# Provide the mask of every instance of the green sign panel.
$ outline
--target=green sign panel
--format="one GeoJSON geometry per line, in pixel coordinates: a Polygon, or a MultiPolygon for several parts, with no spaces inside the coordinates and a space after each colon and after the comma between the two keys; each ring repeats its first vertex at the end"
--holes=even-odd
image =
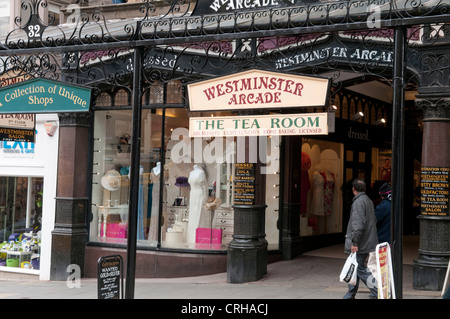
{"type": "Polygon", "coordinates": [[[18,84],[8,86],[0,89],[0,113],[47,113],[70,112],[80,112],[89,111],[91,93],[91,89],[78,86],[50,80],[39,78],[18,83],[18,84]]]}

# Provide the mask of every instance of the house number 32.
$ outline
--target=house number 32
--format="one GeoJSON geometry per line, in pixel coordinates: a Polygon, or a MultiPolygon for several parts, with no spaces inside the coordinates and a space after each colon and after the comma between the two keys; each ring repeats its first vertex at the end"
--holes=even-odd
{"type": "Polygon", "coordinates": [[[29,29],[28,36],[31,38],[40,37],[40,25],[31,25],[29,26],[28,27],[28,31],[29,29]]]}

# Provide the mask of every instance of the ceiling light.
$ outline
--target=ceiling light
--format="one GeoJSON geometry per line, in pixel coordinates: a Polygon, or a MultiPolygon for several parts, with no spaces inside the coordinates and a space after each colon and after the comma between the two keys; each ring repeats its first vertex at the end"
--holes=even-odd
{"type": "Polygon", "coordinates": [[[363,116],[364,118],[364,113],[360,111],[356,113],[351,117],[352,122],[353,121],[356,121],[362,118],[363,116]]]}

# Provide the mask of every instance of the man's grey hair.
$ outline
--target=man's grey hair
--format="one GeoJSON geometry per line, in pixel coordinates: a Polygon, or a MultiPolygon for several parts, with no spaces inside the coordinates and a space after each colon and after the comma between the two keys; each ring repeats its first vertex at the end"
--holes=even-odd
{"type": "Polygon", "coordinates": [[[365,192],[366,190],[366,184],[364,180],[360,178],[355,178],[353,181],[352,185],[354,189],[358,192],[365,192]]]}

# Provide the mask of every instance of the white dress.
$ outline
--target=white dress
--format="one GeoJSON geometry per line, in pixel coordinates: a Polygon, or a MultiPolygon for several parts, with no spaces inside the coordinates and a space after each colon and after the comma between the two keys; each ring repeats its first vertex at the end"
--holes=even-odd
{"type": "Polygon", "coordinates": [[[194,168],[189,175],[188,182],[190,185],[189,212],[189,219],[187,233],[187,243],[195,243],[196,234],[196,230],[199,225],[202,211],[202,208],[206,202],[207,198],[207,184],[206,175],[204,171],[198,166],[194,164],[194,168]]]}

